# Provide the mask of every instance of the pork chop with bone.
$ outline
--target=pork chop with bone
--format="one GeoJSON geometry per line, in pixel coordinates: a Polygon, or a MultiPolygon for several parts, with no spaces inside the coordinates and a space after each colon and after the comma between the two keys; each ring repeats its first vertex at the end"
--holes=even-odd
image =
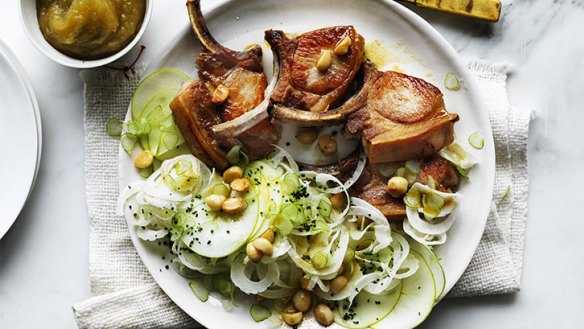
{"type": "Polygon", "coordinates": [[[358,34],[353,26],[336,26],[310,31],[297,36],[289,36],[282,31],[268,30],[265,34],[265,39],[270,45],[275,56],[280,62],[280,73],[275,87],[271,97],[274,107],[273,112],[277,119],[284,121],[300,122],[309,125],[321,125],[329,121],[344,119],[348,113],[348,106],[340,106],[362,63],[364,55],[364,38],[358,34]]]}
{"type": "Polygon", "coordinates": [[[361,136],[362,143],[371,163],[378,163],[418,159],[436,154],[439,150],[453,142],[454,138],[454,124],[459,118],[457,114],[450,113],[446,110],[442,94],[438,88],[422,79],[392,71],[382,72],[377,70],[372,63],[366,62],[364,66],[365,74],[363,89],[367,95],[362,102],[357,110],[352,111],[347,121],[346,129],[349,133],[361,136]]]}
{"type": "Polygon", "coordinates": [[[190,19],[194,30],[203,48],[196,60],[199,79],[185,85],[170,105],[176,123],[194,155],[211,167],[223,169],[229,165],[225,154],[233,147],[239,145],[251,159],[257,159],[265,156],[271,152],[272,146],[280,139],[280,128],[264,117],[252,126],[231,134],[217,134],[212,128],[227,125],[251,110],[257,108],[264,100],[267,82],[261,62],[262,54],[261,47],[257,45],[245,51],[234,51],[219,44],[211,35],[203,18],[200,7],[200,0],[188,0],[187,5],[190,19]]]}

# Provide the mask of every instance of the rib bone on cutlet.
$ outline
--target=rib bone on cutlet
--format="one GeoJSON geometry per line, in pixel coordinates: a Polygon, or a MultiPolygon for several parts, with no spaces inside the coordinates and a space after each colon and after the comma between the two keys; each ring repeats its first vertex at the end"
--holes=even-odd
{"type": "Polygon", "coordinates": [[[202,50],[196,60],[199,79],[186,85],[170,104],[176,122],[194,155],[210,166],[222,169],[228,166],[225,152],[235,145],[241,145],[250,158],[255,159],[267,155],[272,149],[272,145],[280,139],[280,130],[267,119],[267,114],[245,129],[234,134],[216,134],[212,128],[231,121],[258,107],[264,99],[267,83],[261,62],[262,50],[258,45],[244,51],[234,51],[219,44],[210,33],[203,18],[200,7],[200,0],[188,0],[187,7],[193,28],[202,45],[202,50]],[[210,103],[211,95],[220,85],[228,88],[229,94],[225,102],[218,104],[210,103]]]}

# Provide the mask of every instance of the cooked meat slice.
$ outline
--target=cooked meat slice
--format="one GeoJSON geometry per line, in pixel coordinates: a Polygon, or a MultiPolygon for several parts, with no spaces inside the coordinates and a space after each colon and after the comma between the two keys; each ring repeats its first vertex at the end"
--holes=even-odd
{"type": "MultiPolygon", "coordinates": [[[[361,198],[374,206],[378,209],[391,221],[399,221],[406,217],[406,212],[403,200],[391,197],[387,191],[387,182],[388,178],[382,176],[374,166],[368,163],[359,178],[349,190],[350,195],[361,198]]],[[[320,166],[300,164],[302,170],[307,170],[334,175],[343,183],[351,177],[355,170],[359,161],[359,156],[360,150],[357,150],[347,157],[335,164],[320,166]]]]}
{"type": "Polygon", "coordinates": [[[244,51],[235,51],[222,46],[212,37],[203,19],[200,7],[200,0],[188,0],[187,5],[193,27],[203,47],[201,54],[195,59],[198,70],[199,82],[194,82],[180,92],[170,106],[178,126],[188,143],[193,153],[209,165],[222,169],[228,165],[224,154],[235,145],[241,145],[251,159],[256,159],[271,153],[272,147],[280,138],[280,128],[271,124],[268,119],[261,121],[236,137],[217,136],[213,131],[213,126],[232,120],[253,109],[263,101],[267,83],[261,62],[262,58],[261,47],[256,46],[244,51]],[[225,87],[230,91],[224,101],[213,104],[211,100],[216,89],[225,87]]]}
{"type": "MultiPolygon", "coordinates": [[[[236,67],[221,84],[225,86],[229,89],[229,96],[226,101],[221,107],[219,111],[223,121],[230,121],[240,116],[259,105],[263,100],[264,96],[264,92],[267,86],[267,82],[264,72],[260,73],[238,67],[236,67]]],[[[281,135],[281,130],[279,125],[272,124],[269,118],[261,121],[237,137],[250,159],[258,159],[264,157],[272,151],[273,147],[272,145],[277,143],[281,135]]],[[[217,138],[223,142],[224,138],[217,138]]]]}
{"type": "Polygon", "coordinates": [[[435,156],[430,158],[425,159],[421,167],[420,172],[416,181],[421,183],[427,185],[430,177],[435,181],[436,187],[439,191],[451,193],[453,191],[458,187],[459,181],[459,177],[456,169],[450,162],[439,156],[435,156]]]}
{"type": "Polygon", "coordinates": [[[387,217],[389,221],[398,221],[404,219],[406,216],[406,209],[403,200],[391,197],[387,190],[387,183],[388,179],[379,173],[379,171],[370,163],[368,163],[360,177],[350,190],[350,194],[358,197],[366,201],[378,209],[387,217]]]}
{"type": "MultiPolygon", "coordinates": [[[[192,81],[174,98],[170,105],[173,112],[174,120],[182,133],[193,154],[199,159],[211,167],[224,168],[228,166],[225,153],[214,139],[210,128],[221,121],[215,105],[211,103],[211,90],[201,81],[192,81]]],[[[235,146],[236,140],[224,141],[224,144],[230,143],[235,146]]]]}
{"type": "Polygon", "coordinates": [[[272,102],[301,111],[318,112],[326,112],[341,101],[343,96],[350,86],[360,68],[364,54],[364,40],[352,26],[336,26],[315,30],[290,38],[284,32],[272,30],[266,31],[265,38],[280,61],[280,74],[274,91],[271,97],[272,102]],[[351,44],[346,55],[335,55],[333,51],[339,42],[347,37],[351,38],[351,44]],[[332,54],[332,64],[327,69],[319,70],[317,64],[323,51],[332,54]]]}
{"type": "Polygon", "coordinates": [[[373,163],[391,162],[414,159],[432,155],[436,153],[454,140],[453,127],[458,118],[458,114],[451,114],[446,111],[442,94],[438,88],[421,79],[393,71],[379,72],[369,63],[365,63],[366,70],[377,72],[368,75],[374,82],[369,82],[368,92],[366,105],[350,115],[346,127],[351,134],[361,134],[363,143],[369,159],[373,163]]]}
{"type": "Polygon", "coordinates": [[[328,165],[320,165],[322,166],[299,163],[301,170],[315,171],[315,172],[328,174],[336,177],[343,183],[347,181],[353,174],[358,166],[360,150],[358,149],[352,153],[348,156],[340,160],[336,163],[328,165]]]}

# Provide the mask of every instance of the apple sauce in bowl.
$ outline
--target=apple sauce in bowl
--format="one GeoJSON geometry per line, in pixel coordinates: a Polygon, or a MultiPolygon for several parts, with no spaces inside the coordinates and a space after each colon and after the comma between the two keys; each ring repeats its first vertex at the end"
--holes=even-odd
{"type": "Polygon", "coordinates": [[[146,8],[146,0],[37,0],[37,11],[39,26],[44,37],[53,47],[65,54],[74,58],[89,60],[102,58],[114,54],[122,49],[131,42],[138,32],[144,19],[146,8]]]}

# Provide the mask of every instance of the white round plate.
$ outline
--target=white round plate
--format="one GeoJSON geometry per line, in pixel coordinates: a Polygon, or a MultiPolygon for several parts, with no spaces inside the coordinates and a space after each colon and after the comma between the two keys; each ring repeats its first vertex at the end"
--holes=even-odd
{"type": "Polygon", "coordinates": [[[40,116],[36,98],[30,82],[18,61],[5,44],[0,39],[0,99],[2,103],[0,107],[0,153],[8,160],[3,162],[0,172],[0,180],[2,184],[0,191],[0,239],[7,232],[20,213],[33,187],[39,165],[41,150],[41,129],[40,116]]]}
{"type": "MultiPolygon", "coordinates": [[[[460,120],[455,126],[456,133],[462,143],[467,143],[468,136],[478,130],[485,139],[485,147],[480,151],[472,149],[471,153],[479,159],[480,164],[471,171],[471,182],[462,185],[460,191],[465,197],[458,220],[448,234],[448,243],[436,249],[446,273],[447,282],[445,294],[451,289],[467,267],[481,238],[489,211],[492,195],[495,166],[495,156],[492,135],[487,113],[483,109],[475,82],[463,63],[448,43],[426,21],[394,1],[362,0],[338,1],[322,0],[302,0],[298,1],[276,0],[250,0],[225,2],[204,14],[211,32],[218,41],[231,48],[240,49],[252,43],[262,44],[264,31],[272,28],[292,32],[300,32],[327,26],[342,25],[354,25],[359,33],[369,42],[377,40],[391,50],[391,62],[386,69],[398,68],[409,74],[423,78],[439,87],[444,92],[447,110],[460,114],[460,120]],[[457,91],[449,91],[442,85],[447,72],[455,72],[462,80],[462,88],[457,91]]],[[[165,270],[169,258],[162,258],[165,247],[139,240],[131,227],[130,232],[136,248],[153,277],[173,301],[188,314],[208,328],[225,328],[231,325],[240,328],[263,328],[275,325],[266,321],[258,324],[249,316],[249,302],[239,299],[236,307],[228,312],[222,308],[220,298],[211,298],[205,303],[200,302],[189,288],[186,280],[172,270],[165,270]]],[[[190,27],[185,27],[184,33],[167,47],[167,51],[149,67],[150,71],[165,67],[174,67],[189,73],[195,78],[194,58],[200,52],[200,48],[190,27]]],[[[131,157],[121,151],[120,174],[122,187],[139,178],[131,157]]],[[[271,72],[271,51],[264,47],[264,64],[266,72],[271,72]]],[[[314,321],[304,321],[302,327],[319,327],[314,321]]],[[[387,328],[381,321],[375,328],[387,328]]]]}

